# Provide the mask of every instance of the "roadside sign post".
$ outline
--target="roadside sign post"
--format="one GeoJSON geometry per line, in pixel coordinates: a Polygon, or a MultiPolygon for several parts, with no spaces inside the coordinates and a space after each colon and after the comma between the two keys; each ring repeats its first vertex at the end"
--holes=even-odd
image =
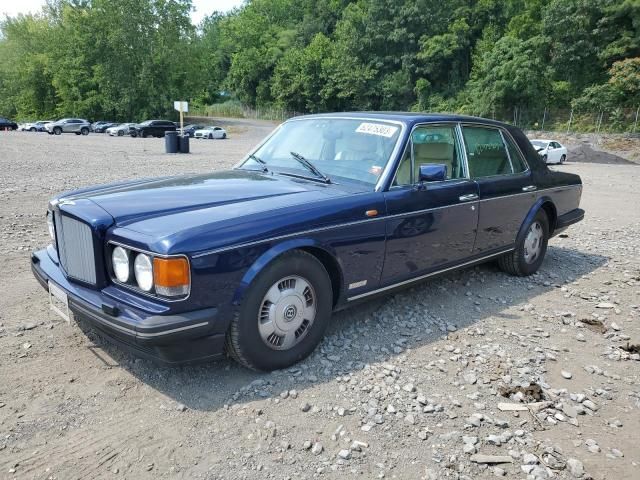
{"type": "Polygon", "coordinates": [[[180,126],[181,132],[184,132],[184,119],[183,115],[184,113],[188,113],[188,102],[186,101],[174,101],[174,109],[180,112],[180,126]]]}

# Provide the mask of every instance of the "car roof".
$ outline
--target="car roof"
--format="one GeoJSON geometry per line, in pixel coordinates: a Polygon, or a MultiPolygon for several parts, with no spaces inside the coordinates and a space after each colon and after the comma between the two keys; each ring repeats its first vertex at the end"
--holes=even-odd
{"type": "Polygon", "coordinates": [[[448,122],[458,122],[481,123],[504,127],[510,127],[510,125],[493,120],[484,118],[464,115],[437,113],[409,112],[390,112],[384,111],[380,112],[362,111],[354,111],[352,112],[346,112],[328,113],[307,115],[291,118],[291,120],[329,117],[346,118],[353,118],[401,122],[410,125],[421,123],[448,122]]]}

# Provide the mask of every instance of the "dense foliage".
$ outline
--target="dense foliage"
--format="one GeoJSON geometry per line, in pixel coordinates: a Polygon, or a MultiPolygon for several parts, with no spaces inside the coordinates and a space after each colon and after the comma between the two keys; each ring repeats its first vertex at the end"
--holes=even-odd
{"type": "Polygon", "coordinates": [[[131,119],[171,114],[172,100],[184,98],[203,106],[230,94],[251,107],[272,107],[307,112],[355,109],[462,111],[486,116],[519,108],[540,111],[548,107],[614,110],[625,107],[636,108],[640,103],[640,0],[249,0],[243,7],[226,14],[213,14],[196,27],[190,21],[191,0],[51,0],[40,15],[4,19],[0,32],[0,115],[28,118],[74,115],[91,118],[131,119]]]}

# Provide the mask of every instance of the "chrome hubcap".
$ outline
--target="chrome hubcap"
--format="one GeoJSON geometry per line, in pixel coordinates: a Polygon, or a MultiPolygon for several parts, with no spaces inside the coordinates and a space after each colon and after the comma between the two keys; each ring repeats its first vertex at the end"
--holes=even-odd
{"type": "Polygon", "coordinates": [[[267,346],[275,350],[287,350],[298,344],[306,335],[315,319],[316,311],[316,296],[312,286],[307,280],[299,276],[288,276],[273,284],[264,297],[262,301],[259,313],[258,324],[260,336],[267,346]]]}
{"type": "Polygon", "coordinates": [[[543,230],[541,224],[538,222],[534,222],[529,228],[524,243],[524,257],[526,262],[530,264],[536,261],[539,257],[541,252],[543,240],[543,230]]]}

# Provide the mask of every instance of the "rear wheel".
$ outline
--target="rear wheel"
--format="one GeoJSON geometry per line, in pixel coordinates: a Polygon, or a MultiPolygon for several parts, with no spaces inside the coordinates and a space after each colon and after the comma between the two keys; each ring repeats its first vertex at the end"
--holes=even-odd
{"type": "Polygon", "coordinates": [[[546,213],[541,209],[526,227],[525,233],[517,243],[515,249],[501,257],[498,261],[500,268],[504,271],[512,275],[519,276],[527,276],[533,274],[538,270],[544,259],[546,253],[549,235],[549,222],[546,213]]]}
{"type": "Polygon", "coordinates": [[[323,265],[314,256],[302,251],[292,251],[282,255],[260,273],[249,286],[238,313],[232,322],[227,333],[226,344],[227,352],[237,361],[250,369],[268,371],[285,368],[308,356],[320,342],[329,323],[332,309],[332,289],[329,277],[323,265]]]}

